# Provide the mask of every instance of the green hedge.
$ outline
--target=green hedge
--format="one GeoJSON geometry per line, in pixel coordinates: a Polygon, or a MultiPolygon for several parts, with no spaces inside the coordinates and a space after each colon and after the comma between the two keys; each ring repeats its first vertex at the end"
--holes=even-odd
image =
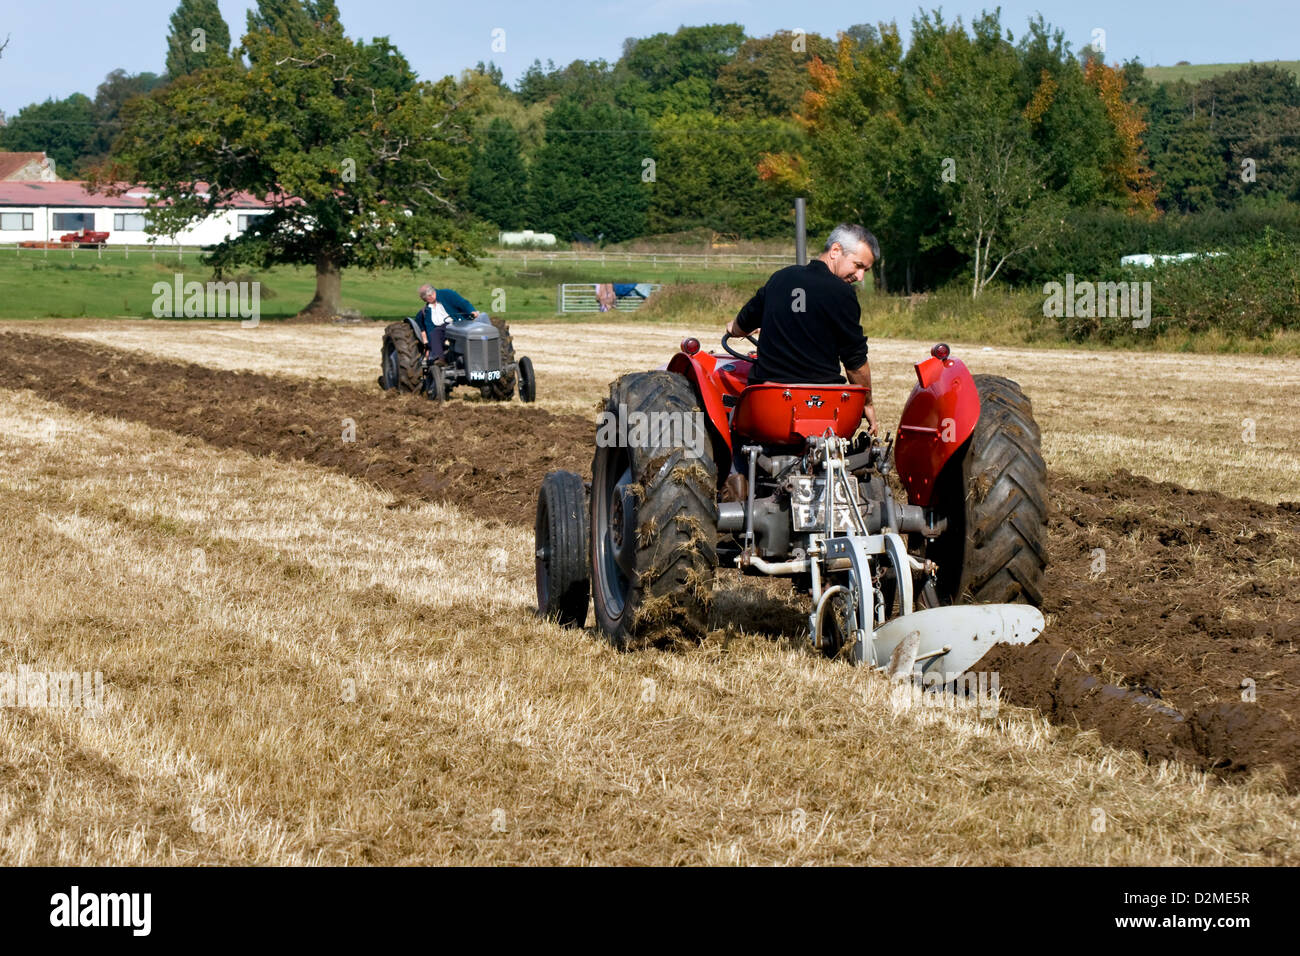
{"type": "MultiPolygon", "coordinates": [[[[1264,234],[1250,243],[1227,250],[1223,255],[1143,268],[1110,267],[1090,275],[1075,273],[1075,280],[1150,282],[1151,322],[1142,335],[1219,331],[1231,337],[1262,338],[1283,330],[1300,330],[1300,240],[1265,229],[1264,234]]],[[[1134,336],[1133,316],[1088,317],[1063,315],[1056,319],[1063,334],[1071,339],[1109,341],[1134,336]]]]}
{"type": "Polygon", "coordinates": [[[1066,275],[1097,281],[1116,273],[1121,257],[1132,254],[1225,251],[1249,245],[1269,230],[1279,238],[1300,242],[1300,206],[1293,204],[1274,207],[1217,211],[1188,215],[1169,214],[1154,220],[1144,220],[1117,210],[1076,210],[1067,220],[1066,227],[1054,240],[1008,263],[1007,280],[1014,284],[1039,286],[1048,281],[1063,282],[1066,275]]]}

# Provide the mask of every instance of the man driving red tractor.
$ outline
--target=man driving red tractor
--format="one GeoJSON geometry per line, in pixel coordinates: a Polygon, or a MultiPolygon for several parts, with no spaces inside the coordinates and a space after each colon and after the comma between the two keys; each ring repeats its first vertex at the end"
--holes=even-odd
{"type": "MultiPolygon", "coordinates": [[[[874,235],[858,224],[838,224],[829,235],[822,254],[806,265],[792,265],[778,271],[758,290],[726,328],[729,335],[742,337],[762,328],[762,350],[748,378],[749,385],[766,382],[843,384],[840,368],[842,362],[850,384],[867,388],[865,412],[869,433],[876,434],[877,422],[871,395],[871,378],[867,340],[860,325],[861,309],[852,285],[861,281],[879,256],[879,245],[874,235]]],[[[744,501],[747,490],[738,450],[724,489],[724,501],[744,501]]]]}
{"type": "Polygon", "coordinates": [[[993,645],[1031,643],[1046,625],[1041,610],[1047,538],[1047,481],[1040,434],[1029,399],[1015,382],[996,374],[974,374],[946,343],[936,343],[914,367],[916,379],[893,435],[878,438],[860,310],[850,283],[861,280],[879,256],[878,243],[861,225],[837,225],[817,261],[777,271],[729,324],[718,351],[707,351],[690,335],[659,369],[628,372],[612,382],[601,418],[623,415],[656,424],[623,439],[598,426],[590,482],[576,472],[553,470],[541,483],[535,527],[538,609],[570,627],[584,625],[591,604],[599,631],[623,650],[704,635],[720,621],[711,593],[717,570],[730,566],[746,577],[784,578],[809,599],[806,633],[813,649],[902,676],[918,672],[966,673],[993,645]],[[749,355],[736,350],[729,340],[763,328],[749,355]],[[707,440],[673,422],[702,420],[707,440]]]}

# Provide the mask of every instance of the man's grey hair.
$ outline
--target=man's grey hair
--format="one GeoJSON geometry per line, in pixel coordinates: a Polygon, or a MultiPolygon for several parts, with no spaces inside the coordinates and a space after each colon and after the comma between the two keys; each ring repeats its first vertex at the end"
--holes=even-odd
{"type": "Polygon", "coordinates": [[[435,288],[430,284],[426,283],[419,288],[418,295],[422,298],[429,293],[435,291],[435,288]]]}
{"type": "Polygon", "coordinates": [[[873,261],[878,261],[880,257],[880,250],[878,241],[873,234],[860,225],[848,223],[840,223],[833,228],[826,242],[823,252],[829,252],[834,244],[838,243],[845,252],[850,254],[856,251],[862,243],[866,243],[872,252],[873,261]]]}

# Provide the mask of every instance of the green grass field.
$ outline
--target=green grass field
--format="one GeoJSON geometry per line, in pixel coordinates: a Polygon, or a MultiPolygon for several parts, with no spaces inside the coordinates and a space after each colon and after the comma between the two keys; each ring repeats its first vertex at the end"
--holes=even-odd
{"type": "Polygon", "coordinates": [[[1152,66],[1146,68],[1146,75],[1155,83],[1170,83],[1184,80],[1193,83],[1253,65],[1260,66],[1273,66],[1288,70],[1300,77],[1300,61],[1282,61],[1278,60],[1253,63],[1204,64],[1192,64],[1173,66],[1152,66]]]}
{"type": "MultiPolygon", "coordinates": [[[[752,290],[765,280],[771,269],[736,266],[736,270],[646,263],[618,264],[581,263],[540,264],[533,262],[484,260],[475,268],[435,261],[418,270],[345,270],[342,285],[343,308],[377,319],[413,314],[419,306],[416,290],[422,282],[455,289],[482,310],[506,313],[512,320],[555,316],[557,305],[557,287],[560,283],[634,281],[668,284],[703,283],[752,290]]],[[[119,250],[19,250],[0,248],[0,319],[95,317],[153,318],[155,282],[171,283],[179,272],[185,281],[206,282],[214,277],[195,252],[158,251],[155,256],[136,248],[128,255],[119,250]]],[[[313,268],[287,266],[227,278],[261,281],[261,318],[270,320],[295,316],[312,298],[316,279],[313,268]]]]}
{"type": "MultiPolygon", "coordinates": [[[[510,322],[557,318],[557,286],[563,282],[640,281],[660,283],[667,287],[636,313],[618,313],[618,320],[698,328],[723,326],[776,267],[702,268],[672,264],[524,263],[516,260],[483,260],[476,268],[436,261],[419,270],[345,271],[342,287],[344,308],[374,320],[387,321],[417,311],[416,288],[424,282],[455,289],[481,309],[505,316],[510,322]]],[[[962,284],[914,297],[874,295],[870,287],[860,289],[864,330],[873,338],[967,341],[990,345],[1263,354],[1300,356],[1300,333],[1280,333],[1268,339],[1246,340],[1219,334],[1153,336],[1139,332],[1110,344],[1066,340],[1055,322],[1041,316],[1042,296],[1031,290],[992,289],[973,302],[962,284]]],[[[195,252],[150,254],[107,249],[101,257],[91,250],[24,250],[0,249],[0,319],[99,318],[152,318],[156,282],[172,283],[178,271],[188,281],[206,282],[213,277],[195,252]]],[[[312,298],[315,280],[312,268],[285,266],[232,278],[261,281],[261,320],[272,321],[294,317],[312,298]]],[[[577,313],[560,319],[576,324],[610,320],[608,315],[577,313]]]]}

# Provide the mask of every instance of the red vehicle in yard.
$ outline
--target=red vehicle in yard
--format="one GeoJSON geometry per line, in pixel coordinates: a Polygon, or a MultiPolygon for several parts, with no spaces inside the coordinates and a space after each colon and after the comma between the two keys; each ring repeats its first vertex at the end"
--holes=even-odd
{"type": "Polygon", "coordinates": [[[60,242],[66,244],[74,244],[80,247],[95,247],[106,244],[110,233],[106,231],[98,231],[82,230],[77,232],[65,234],[60,237],[60,242]]]}

